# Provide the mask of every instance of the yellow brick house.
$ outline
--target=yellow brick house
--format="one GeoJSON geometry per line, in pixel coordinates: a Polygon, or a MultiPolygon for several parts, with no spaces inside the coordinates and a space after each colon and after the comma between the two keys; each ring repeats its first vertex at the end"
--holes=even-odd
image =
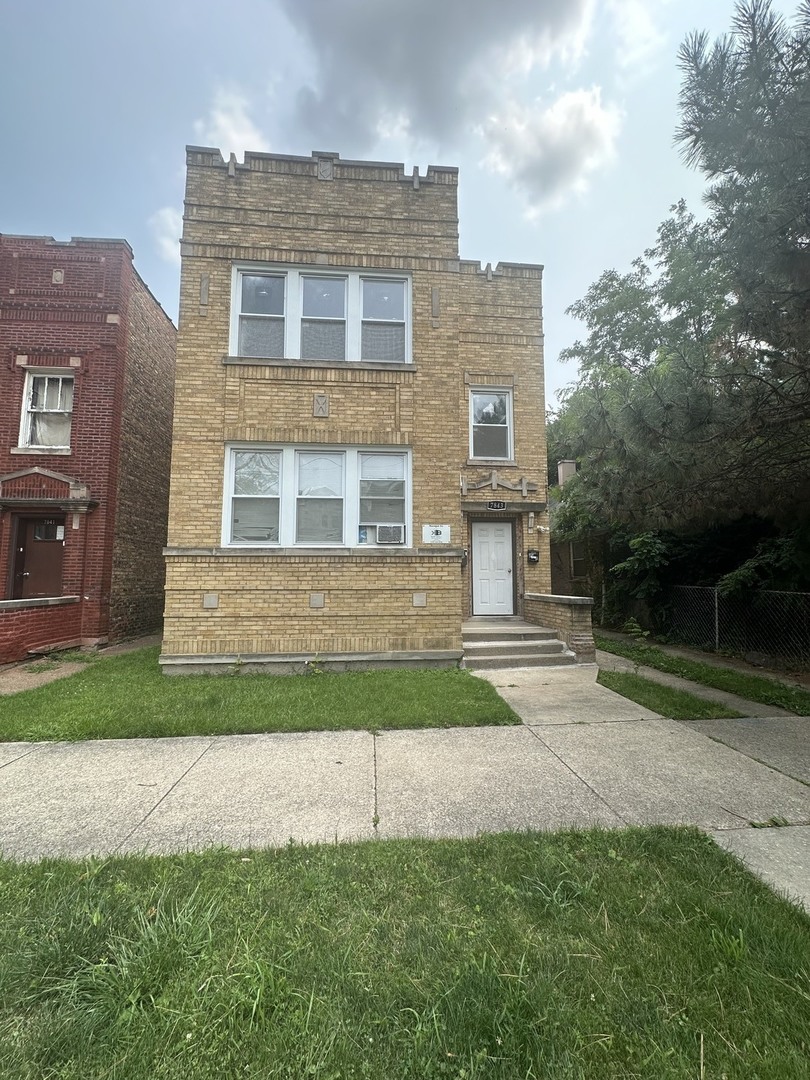
{"type": "Polygon", "coordinates": [[[456,665],[464,658],[463,629],[495,619],[548,626],[580,660],[591,658],[590,613],[582,600],[551,597],[546,487],[540,266],[503,263],[494,268],[458,259],[457,169],[433,166],[407,175],[400,164],[343,160],[332,152],[300,157],[253,153],[226,162],[217,149],[188,147],[184,220],[164,635],[161,663],[168,674],[224,669],[300,671],[313,662],[333,668],[456,665]]]}

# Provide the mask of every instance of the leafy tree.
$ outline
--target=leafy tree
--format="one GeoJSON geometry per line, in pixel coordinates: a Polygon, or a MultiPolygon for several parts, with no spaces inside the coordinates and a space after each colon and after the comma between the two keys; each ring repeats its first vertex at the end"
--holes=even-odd
{"type": "Polygon", "coordinates": [[[735,315],[739,328],[761,347],[761,360],[782,375],[779,387],[787,397],[793,388],[789,378],[797,366],[806,370],[810,336],[810,0],[802,2],[792,25],[772,10],[769,0],[750,0],[737,6],[732,32],[710,45],[706,33],[695,33],[685,41],[678,56],[683,78],[680,98],[681,122],[676,135],[688,163],[701,169],[710,184],[706,197],[715,230],[734,279],[736,299],[735,315]]]}
{"type": "Polygon", "coordinates": [[[695,34],[683,44],[679,58],[683,76],[679,139],[688,161],[707,174],[709,219],[699,223],[681,203],[659,229],[657,244],[634,263],[629,274],[607,271],[569,311],[585,323],[588,336],[561,354],[580,363],[580,380],[564,397],[560,413],[551,426],[552,444],[560,456],[578,458],[581,472],[568,487],[556,521],[568,536],[597,526],[622,525],[637,529],[698,529],[754,512],[791,525],[810,516],[810,0],[804,0],[792,25],[773,13],[767,0],[749,0],[738,5],[731,34],[711,44],[705,34],[695,34]]]}

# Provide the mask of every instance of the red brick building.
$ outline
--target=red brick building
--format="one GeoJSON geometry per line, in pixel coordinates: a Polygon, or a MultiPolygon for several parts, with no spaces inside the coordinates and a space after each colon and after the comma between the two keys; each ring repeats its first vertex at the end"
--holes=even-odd
{"type": "Polygon", "coordinates": [[[164,569],[162,551],[166,535],[176,329],[134,269],[132,252],[126,241],[76,238],[62,243],[46,237],[0,235],[0,663],[21,659],[33,650],[109,642],[158,628],[162,617],[164,569]]]}

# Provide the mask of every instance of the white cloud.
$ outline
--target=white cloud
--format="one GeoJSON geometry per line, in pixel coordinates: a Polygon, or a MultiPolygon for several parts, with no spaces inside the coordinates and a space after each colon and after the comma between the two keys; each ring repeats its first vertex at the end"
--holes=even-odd
{"type": "Polygon", "coordinates": [[[576,68],[585,55],[587,40],[591,31],[597,0],[586,0],[572,6],[570,13],[574,17],[563,28],[551,21],[541,21],[534,27],[508,41],[506,47],[495,46],[494,55],[499,59],[500,75],[527,77],[537,68],[544,69],[556,60],[569,71],[576,68]]]}
{"type": "Polygon", "coordinates": [[[221,88],[215,92],[213,103],[206,117],[194,121],[195,135],[202,144],[219,148],[226,158],[232,151],[241,159],[245,150],[264,152],[269,150],[269,144],[249,115],[250,103],[246,97],[236,90],[221,88]]]}
{"type": "Polygon", "coordinates": [[[607,0],[607,8],[613,19],[618,39],[617,62],[622,69],[637,75],[647,74],[651,69],[653,60],[666,43],[666,36],[656,24],[650,0],[607,0]]]}
{"type": "Polygon", "coordinates": [[[179,266],[181,261],[179,240],[182,232],[182,214],[176,207],[163,207],[154,213],[147,221],[156,243],[156,247],[161,258],[168,262],[179,266]]]}
{"type": "Polygon", "coordinates": [[[287,16],[311,46],[314,60],[312,82],[297,95],[295,124],[326,147],[335,148],[351,142],[351,153],[362,153],[372,146],[380,130],[390,131],[392,117],[415,138],[446,144],[464,138],[503,94],[504,80],[523,79],[555,58],[570,62],[582,51],[593,12],[594,0],[480,0],[412,0],[407,4],[374,0],[281,0],[287,16]]]}
{"type": "Polygon", "coordinates": [[[482,125],[480,132],[490,148],[483,162],[489,169],[504,176],[520,190],[527,202],[530,215],[535,216],[544,209],[561,205],[571,193],[584,191],[592,174],[612,160],[621,124],[621,117],[616,107],[603,105],[599,88],[566,92],[547,107],[538,101],[527,106],[513,100],[506,103],[482,125]]]}

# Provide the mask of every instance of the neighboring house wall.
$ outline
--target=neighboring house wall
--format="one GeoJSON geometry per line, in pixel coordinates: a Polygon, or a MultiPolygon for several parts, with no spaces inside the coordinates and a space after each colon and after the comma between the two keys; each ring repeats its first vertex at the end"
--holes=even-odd
{"type": "Polygon", "coordinates": [[[75,239],[60,243],[49,238],[0,235],[0,596],[0,662],[23,658],[29,650],[69,644],[95,644],[158,626],[160,612],[161,544],[165,526],[165,476],[168,472],[169,417],[175,329],[133,269],[131,250],[124,240],[75,239]],[[42,604],[42,590],[32,586],[32,558],[40,568],[44,551],[54,571],[43,584],[49,599],[65,602],[42,604]],[[134,604],[135,615],[121,616],[121,596],[129,589],[134,595],[142,583],[148,602],[134,604]],[[155,410],[151,390],[127,389],[152,373],[157,391],[168,399],[155,410]],[[124,568],[126,543],[142,547],[128,574],[124,568]],[[147,481],[135,490],[130,476],[148,468],[147,481]],[[138,512],[149,519],[149,525],[133,537],[138,512]],[[136,447],[129,433],[135,424],[146,438],[136,447]],[[48,412],[59,389],[63,412],[48,412]],[[116,539],[116,530],[127,533],[126,542],[116,539]],[[113,563],[122,565],[113,582],[113,563]]]}
{"type": "MultiPolygon", "coordinates": [[[[337,154],[298,158],[246,153],[244,165],[224,162],[217,150],[191,147],[188,151],[167,568],[166,620],[162,663],[171,671],[242,659],[298,662],[311,655],[367,664],[377,661],[457,662],[461,655],[461,620],[470,607],[474,521],[503,522],[514,534],[515,613],[520,613],[523,591],[550,589],[545,497],[540,267],[500,266],[494,270],[458,260],[457,169],[429,167],[426,177],[406,176],[398,164],[340,161],[337,154]],[[303,360],[298,346],[288,346],[285,359],[242,355],[234,334],[240,310],[251,334],[283,333],[268,323],[279,316],[267,294],[283,287],[272,281],[262,292],[269,307],[249,325],[260,301],[236,281],[239,267],[284,278],[288,301],[302,294],[306,276],[346,275],[346,290],[365,289],[364,276],[407,282],[409,353],[395,361],[359,361],[359,349],[342,360],[303,360]],[[297,455],[320,449],[337,449],[349,471],[364,453],[407,454],[408,506],[403,545],[359,544],[362,529],[338,543],[309,546],[296,542],[297,455]],[[240,450],[270,453],[279,472],[281,525],[265,544],[233,543],[229,531],[231,463],[240,450]],[[508,396],[514,449],[508,457],[470,459],[470,394],[476,389],[508,396]],[[427,526],[442,527],[438,543],[422,535],[427,526]],[[492,499],[505,501],[503,512],[485,509],[492,499]],[[538,549],[538,562],[526,567],[528,548],[538,549]]],[[[286,332],[299,325],[288,306],[284,311],[286,332]]]]}
{"type": "Polygon", "coordinates": [[[567,596],[590,596],[590,582],[588,574],[589,566],[587,546],[585,541],[551,541],[551,567],[552,593],[567,596]]]}
{"type": "Polygon", "coordinates": [[[113,640],[145,633],[160,627],[164,608],[165,564],[163,554],[167,531],[176,334],[174,328],[139,276],[132,270],[128,303],[126,353],[122,395],[116,511],[114,529],[110,613],[110,636],[113,640]]]}

